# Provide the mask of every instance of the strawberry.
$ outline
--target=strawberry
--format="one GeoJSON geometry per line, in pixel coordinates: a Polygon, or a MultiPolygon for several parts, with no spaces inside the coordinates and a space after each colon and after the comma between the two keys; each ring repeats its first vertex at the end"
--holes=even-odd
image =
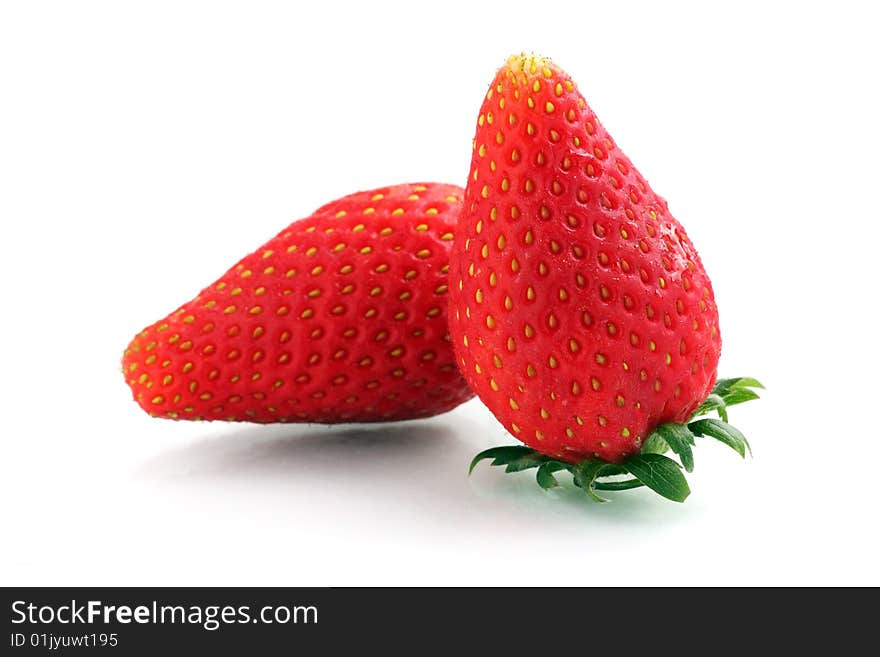
{"type": "Polygon", "coordinates": [[[463,190],[451,185],[428,183],[399,185],[353,194],[325,205],[308,217],[294,222],[232,268],[192,300],[138,334],[124,351],[123,370],[137,403],[153,416],[176,419],[269,422],[364,422],[420,418],[448,411],[473,396],[456,367],[447,329],[448,256],[463,190]]]}
{"type": "Polygon", "coordinates": [[[640,453],[647,438],[661,424],[686,422],[711,392],[721,348],[717,309],[709,277],[683,228],[602,126],[568,75],[548,59],[520,54],[509,59],[494,78],[480,110],[464,204],[451,259],[450,329],[460,370],[479,397],[518,440],[563,464],[585,461],[618,464],[640,453]]]}

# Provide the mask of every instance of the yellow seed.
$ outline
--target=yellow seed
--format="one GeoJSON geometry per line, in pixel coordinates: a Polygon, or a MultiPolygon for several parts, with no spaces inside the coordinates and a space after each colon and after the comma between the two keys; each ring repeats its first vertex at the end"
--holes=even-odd
{"type": "Polygon", "coordinates": [[[511,409],[514,410],[519,410],[519,407],[517,403],[513,398],[509,398],[509,404],[511,409]]]}

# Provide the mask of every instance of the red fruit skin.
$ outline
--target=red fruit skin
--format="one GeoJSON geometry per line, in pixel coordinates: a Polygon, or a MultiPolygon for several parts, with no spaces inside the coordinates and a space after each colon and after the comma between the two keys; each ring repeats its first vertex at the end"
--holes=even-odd
{"type": "Polygon", "coordinates": [[[390,421],[425,417],[448,411],[473,396],[455,365],[447,327],[448,256],[464,189],[452,185],[426,183],[399,185],[353,194],[325,205],[310,216],[295,222],[254,252],[244,258],[191,301],[139,333],[125,351],[121,365],[137,404],[152,415],[171,419],[325,423],[390,421]]]}
{"type": "Polygon", "coordinates": [[[710,281],[686,233],[598,121],[568,75],[547,59],[523,55],[512,57],[494,78],[480,111],[471,169],[451,260],[450,329],[459,365],[470,386],[515,437],[542,453],[567,462],[594,459],[617,463],[640,451],[643,441],[658,424],[686,420],[713,388],[721,345],[717,310],[710,281]]]}

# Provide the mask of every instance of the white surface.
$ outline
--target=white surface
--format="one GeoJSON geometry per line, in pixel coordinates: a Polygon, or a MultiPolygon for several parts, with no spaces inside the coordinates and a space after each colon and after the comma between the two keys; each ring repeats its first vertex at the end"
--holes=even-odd
{"type": "Polygon", "coordinates": [[[3,3],[0,13],[0,186],[2,295],[0,406],[3,415],[1,584],[286,584],[880,584],[878,514],[880,496],[870,459],[876,452],[878,178],[877,22],[865,3],[736,3],[721,11],[709,5],[507,2],[490,9],[474,1],[431,11],[414,5],[307,3],[3,3]],[[513,442],[477,401],[429,421],[374,428],[258,427],[174,423],[148,419],[131,400],[118,368],[121,352],[131,335],[188,298],[287,223],[342,193],[419,178],[464,183],[478,104],[498,65],[521,48],[546,53],[571,72],[606,127],[687,228],[714,281],[725,339],[721,375],[755,375],[769,387],[763,400],[733,409],[732,420],[750,436],[756,457],[744,463],[720,444],[700,445],[688,502],[679,506],[640,492],[615,495],[612,504],[590,505],[574,489],[542,494],[528,473],[513,477],[484,466],[467,479],[469,457],[488,445],[513,442]]]}

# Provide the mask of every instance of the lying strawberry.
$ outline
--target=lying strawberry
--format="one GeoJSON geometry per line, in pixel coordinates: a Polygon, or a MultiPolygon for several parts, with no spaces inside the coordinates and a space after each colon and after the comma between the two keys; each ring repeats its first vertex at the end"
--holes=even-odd
{"type": "Polygon", "coordinates": [[[543,473],[584,463],[575,479],[592,492],[596,477],[624,471],[603,465],[629,463],[631,472],[668,467],[662,456],[642,454],[647,440],[659,426],[686,427],[664,438],[690,468],[693,437],[684,424],[712,391],[721,347],[717,312],[711,283],[685,231],[600,124],[568,75],[546,58],[522,55],[511,57],[493,80],[479,114],[469,180],[452,257],[450,326],[459,366],[472,388],[514,436],[537,451],[517,447],[514,470],[554,462],[543,473]]]}
{"type": "Polygon", "coordinates": [[[448,411],[473,396],[456,367],[447,329],[448,256],[463,190],[455,186],[431,183],[398,185],[354,194],[325,205],[309,217],[295,222],[240,262],[191,301],[138,334],[125,351],[122,368],[138,404],[153,416],[177,419],[270,422],[369,422],[424,417],[448,411]]]}

